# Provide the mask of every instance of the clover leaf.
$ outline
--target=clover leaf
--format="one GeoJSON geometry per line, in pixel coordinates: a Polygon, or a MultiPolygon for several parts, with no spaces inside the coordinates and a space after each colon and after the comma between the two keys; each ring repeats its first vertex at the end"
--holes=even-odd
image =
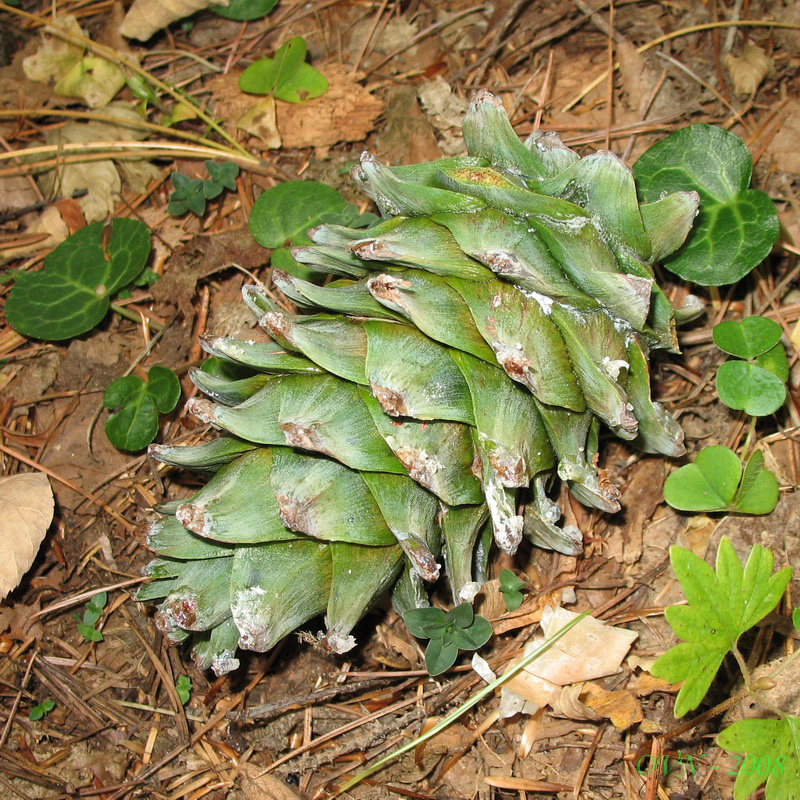
{"type": "Polygon", "coordinates": [[[210,176],[210,179],[205,181],[203,187],[206,198],[211,199],[219,195],[225,189],[232,191],[236,191],[236,180],[240,170],[238,165],[232,162],[225,162],[218,164],[210,160],[205,160],[205,165],[206,169],[210,176]]]}
{"type": "Polygon", "coordinates": [[[735,722],[717,736],[717,745],[730,752],[746,754],[734,784],[734,800],[746,800],[765,782],[765,800],[787,800],[796,796],[800,784],[800,717],[787,715],[780,720],[756,719],[746,719],[735,722]],[[746,768],[748,761],[752,757],[752,765],[746,768]],[[762,769],[766,761],[766,772],[762,769]]]}
{"type": "Polygon", "coordinates": [[[743,470],[740,461],[733,451],[723,446],[712,446],[703,449],[697,456],[694,463],[683,466],[669,476],[664,486],[664,495],[668,504],[681,511],[707,512],[727,511],[751,514],[767,514],[773,510],[778,501],[778,484],[773,474],[763,467],[764,460],[763,453],[759,450],[754,451],[743,470]]]}
{"type": "Polygon", "coordinates": [[[204,182],[201,178],[191,179],[179,172],[172,172],[171,179],[174,189],[170,196],[167,210],[170,215],[179,216],[189,211],[201,217],[205,212],[206,206],[206,197],[204,191],[204,182]]]}
{"type": "Polygon", "coordinates": [[[175,373],[166,368],[155,366],[149,370],[147,383],[137,376],[130,375],[117,379],[107,389],[104,396],[104,404],[108,409],[120,409],[109,416],[105,427],[108,438],[118,449],[134,451],[140,450],[152,442],[158,431],[159,413],[168,413],[174,409],[180,396],[180,384],[175,373]]]}
{"type": "Polygon", "coordinates": [[[716,384],[719,397],[724,404],[736,410],[743,410],[752,416],[764,416],[775,412],[784,403],[786,396],[785,382],[788,378],[788,363],[784,349],[780,342],[783,329],[776,323],[760,316],[752,316],[744,319],[741,323],[730,321],[719,323],[714,329],[713,336],[715,344],[723,351],[746,360],[725,362],[718,371],[716,384]]]}
{"type": "Polygon", "coordinates": [[[427,671],[433,676],[443,673],[452,666],[458,655],[459,650],[476,650],[486,643],[492,634],[491,624],[484,618],[474,614],[472,607],[467,603],[462,603],[447,613],[437,608],[422,608],[408,610],[403,616],[406,625],[411,633],[419,638],[429,639],[425,657],[427,671]]]}
{"type": "Polygon", "coordinates": [[[91,329],[101,322],[108,312],[112,295],[135,279],[143,271],[150,252],[150,234],[148,228],[138,220],[114,218],[107,229],[103,222],[93,223],[76,232],[45,257],[43,267],[39,272],[19,272],[5,307],[6,318],[14,329],[26,336],[55,341],[75,337],[91,329]]]}
{"type": "Polygon", "coordinates": [[[773,556],[770,550],[759,545],[754,546],[743,569],[727,537],[723,537],[718,547],[715,570],[689,550],[676,546],[670,548],[671,562],[689,605],[667,607],[665,616],[672,629],[683,642],[670,649],[653,664],[651,672],[654,676],[675,683],[684,682],[676,699],[675,714],[678,718],[698,706],[705,696],[726,654],[735,647],[740,636],[751,628],[778,605],[791,577],[792,571],[788,566],[772,575],[773,556]]]}
{"type": "Polygon", "coordinates": [[[238,85],[243,92],[254,94],[271,95],[286,102],[297,103],[323,95],[328,90],[328,81],[322,74],[305,62],[306,54],[306,46],[304,38],[297,36],[284,43],[276,53],[274,58],[263,58],[247,67],[240,77],[238,85]]]}
{"type": "Polygon", "coordinates": [[[756,266],[767,256],[780,234],[775,206],[765,193],[748,188],[752,173],[752,158],[746,145],[735,135],[720,128],[700,123],[676,131],[648,149],[633,166],[641,202],[655,202],[666,194],[678,191],[697,191],[700,196],[699,213],[693,229],[684,245],[663,261],[665,267],[686,280],[708,286],[718,286],[736,282],[756,266]]]}
{"type": "Polygon", "coordinates": [[[499,590],[503,593],[505,606],[508,611],[514,611],[521,605],[523,598],[522,592],[520,590],[526,587],[526,583],[518,579],[514,573],[508,569],[504,569],[500,572],[499,579],[499,590]]]}
{"type": "Polygon", "coordinates": [[[215,14],[224,18],[236,21],[250,21],[266,16],[277,4],[278,0],[231,0],[228,6],[219,5],[214,5],[209,8],[215,14]]]}

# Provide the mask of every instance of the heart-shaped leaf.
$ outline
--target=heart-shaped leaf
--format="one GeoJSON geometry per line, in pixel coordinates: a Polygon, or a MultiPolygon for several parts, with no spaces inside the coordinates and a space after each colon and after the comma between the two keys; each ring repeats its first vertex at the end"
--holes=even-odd
{"type": "Polygon", "coordinates": [[[106,391],[104,397],[104,404],[107,408],[120,410],[109,416],[105,427],[108,439],[121,450],[137,451],[147,446],[155,437],[158,431],[159,413],[168,413],[174,409],[180,396],[180,385],[176,375],[169,369],[155,366],[150,369],[147,383],[137,376],[125,376],[113,382],[106,391]]]}
{"type": "Polygon", "coordinates": [[[415,636],[419,638],[429,638],[428,630],[432,627],[443,627],[445,624],[445,612],[437,608],[430,607],[428,608],[417,608],[406,611],[403,615],[403,619],[409,631],[415,636]]]}
{"type": "Polygon", "coordinates": [[[701,197],[697,220],[684,245],[664,261],[664,266],[684,279],[703,285],[719,286],[736,282],[765,258],[778,238],[779,228],[774,204],[765,193],[748,188],[752,172],[752,158],[745,144],[735,135],[720,128],[700,123],[677,131],[649,148],[634,165],[634,173],[641,202],[655,202],[666,194],[678,191],[697,191],[701,197]]]}
{"type": "Polygon", "coordinates": [[[453,665],[458,655],[459,650],[458,646],[451,641],[439,639],[432,639],[429,643],[426,649],[425,658],[426,668],[430,675],[433,676],[443,673],[453,665]]]}
{"type": "Polygon", "coordinates": [[[728,361],[719,368],[716,383],[719,399],[729,407],[736,410],[742,410],[753,416],[764,416],[775,412],[783,405],[786,395],[785,383],[773,373],[755,364],[745,361],[728,361]]]}
{"type": "Polygon", "coordinates": [[[667,502],[674,508],[684,511],[722,511],[727,509],[735,495],[742,472],[741,464],[735,453],[724,446],[712,446],[702,450],[697,456],[694,463],[683,466],[668,477],[664,487],[664,495],[667,502]]]}
{"type": "Polygon", "coordinates": [[[772,348],[780,341],[782,333],[781,326],[769,319],[758,316],[752,316],[744,319],[740,322],[730,320],[722,322],[715,326],[713,332],[713,338],[715,345],[725,352],[743,359],[753,358],[764,353],[772,348]]]}
{"type": "Polygon", "coordinates": [[[247,67],[240,77],[238,85],[243,92],[254,94],[271,94],[277,98],[288,102],[297,103],[322,95],[327,91],[328,83],[324,76],[305,62],[306,52],[306,45],[303,37],[294,37],[282,45],[273,58],[263,58],[247,67]]]}
{"type": "Polygon", "coordinates": [[[102,321],[109,309],[111,295],[135,279],[144,267],[150,252],[150,236],[148,228],[137,220],[117,218],[112,220],[110,237],[104,239],[105,227],[102,221],[89,225],[69,237],[45,258],[42,270],[33,273],[19,272],[5,307],[6,318],[12,327],[26,336],[55,341],[71,338],[89,330],[102,321]]]}
{"type": "Polygon", "coordinates": [[[209,8],[212,12],[224,18],[237,21],[250,21],[266,16],[277,4],[278,0],[231,0],[228,6],[219,5],[214,5],[209,8]]]}
{"type": "Polygon", "coordinates": [[[755,360],[756,364],[776,376],[780,381],[784,383],[788,380],[789,374],[788,360],[786,356],[786,352],[782,344],[778,343],[771,349],[757,356],[755,360]]]}
{"type": "Polygon", "coordinates": [[[290,240],[295,246],[311,243],[305,233],[308,229],[319,224],[321,216],[327,212],[337,212],[347,204],[335,189],[325,184],[313,181],[290,181],[271,188],[259,196],[253,207],[249,223],[251,232],[256,241],[263,246],[272,249],[280,247],[290,240]]]}

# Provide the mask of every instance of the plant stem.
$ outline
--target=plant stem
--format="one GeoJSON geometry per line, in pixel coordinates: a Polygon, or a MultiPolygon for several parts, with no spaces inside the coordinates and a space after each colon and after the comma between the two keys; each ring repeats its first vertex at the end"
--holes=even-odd
{"type": "MultiPolygon", "coordinates": [[[[142,317],[134,312],[125,307],[112,303],[110,305],[112,310],[121,316],[138,324],[142,323],[142,317]]],[[[160,331],[165,327],[161,324],[150,320],[149,324],[152,329],[156,331],[160,331]]]]}
{"type": "Polygon", "coordinates": [[[757,416],[751,416],[747,434],[742,450],[741,461],[745,462],[749,453],[755,433],[757,421],[757,416]]]}

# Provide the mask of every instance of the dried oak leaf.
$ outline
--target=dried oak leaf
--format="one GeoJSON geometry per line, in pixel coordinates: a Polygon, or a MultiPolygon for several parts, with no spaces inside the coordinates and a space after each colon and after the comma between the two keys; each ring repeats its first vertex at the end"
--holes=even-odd
{"type": "Polygon", "coordinates": [[[53,517],[54,507],[53,493],[48,479],[43,473],[22,473],[0,478],[0,599],[5,598],[19,583],[32,564],[53,517]]]}

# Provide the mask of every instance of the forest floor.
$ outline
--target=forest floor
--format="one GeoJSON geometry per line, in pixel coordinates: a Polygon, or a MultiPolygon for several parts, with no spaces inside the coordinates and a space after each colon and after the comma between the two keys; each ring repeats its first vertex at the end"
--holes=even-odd
{"type": "MultiPolygon", "coordinates": [[[[282,0],[268,16],[245,24],[203,12],[156,33],[145,45],[120,37],[121,3],[62,0],[57,15],[74,15],[86,34],[199,102],[250,155],[231,190],[210,201],[205,216],[168,214],[171,172],[203,176],[202,158],[171,130],[222,140],[162,91],[148,108],[147,120],[174,128],[141,132],[143,141],[181,144],[176,157],[164,146],[117,177],[117,161],[83,161],[69,186],[90,189],[73,197],[37,167],[6,155],[0,162],[0,258],[9,272],[0,287],[0,315],[15,270],[37,269],[51,248],[88,222],[114,215],[142,220],[152,232],[154,284],[137,288],[91,332],[58,343],[25,338],[0,318],[0,454],[3,476],[44,471],[55,494],[55,518],[32,569],[0,607],[0,798],[161,798],[187,800],[326,798],[377,755],[386,755],[441,718],[485,684],[466,659],[434,680],[425,671],[421,648],[386,602],[358,625],[358,647],[345,657],[331,657],[292,635],[268,654],[246,654],[239,670],[219,678],[195,668],[186,650],[169,645],[153,624],[153,606],[132,599],[149,555],[131,534],[157,503],[188,495],[196,479],[112,446],[104,431],[103,391],[115,379],[158,363],[179,375],[184,395],[175,411],[162,417],[158,442],[199,441],[209,429],[182,409],[195,390],[186,373],[203,360],[197,337],[202,331],[245,337],[254,324],[239,295],[248,275],[269,282],[269,252],[250,237],[248,214],[260,193],[286,180],[311,179],[330,183],[361,210],[374,210],[349,182],[348,171],[365,149],[391,164],[415,163],[464,152],[459,128],[471,93],[485,87],[501,98],[519,135],[552,129],[581,154],[608,148],[632,164],[648,146],[688,123],[707,122],[739,134],[754,155],[754,185],[777,203],[782,237],[765,263],[731,288],[690,287],[665,271],[659,278],[671,298],[691,291],[705,301],[706,314],[680,331],[681,355],[660,358],[654,367],[654,393],[682,423],[690,456],[709,443],[737,448],[746,434],[745,417],[718,402],[713,376],[725,357],[711,342],[714,323],[760,313],[781,324],[791,367],[787,405],[757,425],[761,448],[782,489],[777,510],[763,517],[682,514],[663,503],[662,483],[677,464],[608,439],[601,450],[602,464],[621,492],[622,512],[608,516],[567,501],[567,520],[584,532],[585,550],[579,558],[523,547],[515,558],[493,558],[492,571],[515,567],[533,587],[519,611],[506,612],[495,586],[485,591],[478,608],[494,625],[495,635],[480,654],[496,667],[512,662],[538,630],[545,601],[573,588],[576,609],[592,608],[601,621],[639,634],[615,674],[566,688],[551,706],[499,720],[499,697],[491,694],[447,730],[347,792],[359,800],[558,797],[562,798],[731,798],[737,761],[713,743],[719,716],[672,734],[675,687],[651,677],[646,668],[675,641],[663,611],[684,598],[669,564],[668,547],[679,543],[705,558],[726,535],[743,558],[756,542],[772,549],[777,567],[800,564],[798,466],[800,307],[800,2],[686,2],[546,0],[408,0],[282,0]],[[281,102],[252,116],[247,131],[235,125],[255,99],[236,88],[243,68],[297,35],[306,39],[309,62],[329,79],[329,92],[302,104],[281,102]],[[103,641],[87,641],[77,627],[90,595],[107,586],[107,602],[97,626],[103,641]],[[671,755],[692,757],[653,778],[639,767],[655,739],[671,755]],[[190,697],[184,705],[174,688],[181,675],[191,679],[190,697]],[[49,699],[55,704],[41,719],[30,719],[32,708],[49,699]],[[796,26],[722,24],[767,19],[796,26]]],[[[0,145],[8,154],[45,143],[115,141],[121,134],[112,124],[86,116],[87,106],[25,76],[21,62],[42,48],[41,25],[56,5],[22,0],[23,16],[0,4],[0,145]]],[[[748,641],[752,665],[786,655],[798,647],[789,599],[748,641]]],[[[735,689],[736,673],[726,662],[709,701],[722,701],[735,689]]],[[[114,100],[133,109],[139,101],[124,86],[114,100]]]]}

